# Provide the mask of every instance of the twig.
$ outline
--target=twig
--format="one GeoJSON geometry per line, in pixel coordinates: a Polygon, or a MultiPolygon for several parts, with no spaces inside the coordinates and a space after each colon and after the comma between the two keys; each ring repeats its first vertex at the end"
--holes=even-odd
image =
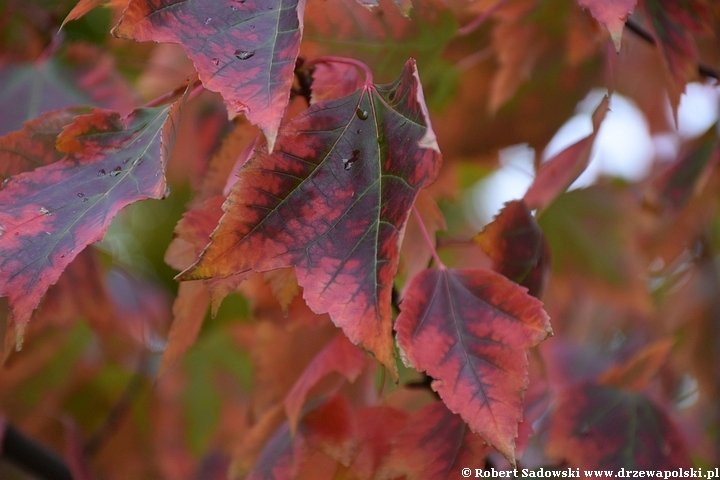
{"type": "Polygon", "coordinates": [[[464,26],[459,28],[457,33],[459,36],[463,36],[468,35],[473,32],[477,29],[495,12],[506,3],[507,0],[500,0],[492,7],[486,11],[482,13],[474,20],[468,24],[464,26]]]}
{"type": "Polygon", "coordinates": [[[189,85],[184,82],[173,90],[158,97],[145,104],[143,107],[147,108],[160,106],[181,95],[190,87],[193,89],[188,96],[188,100],[195,97],[204,90],[204,87],[199,79],[195,78],[194,80],[189,80],[190,84],[189,85]]]}
{"type": "Polygon", "coordinates": [[[0,435],[2,442],[0,446],[0,460],[4,459],[25,471],[41,479],[54,480],[73,480],[70,470],[60,456],[24,435],[12,425],[6,424],[4,433],[0,435]]]}
{"type": "Polygon", "coordinates": [[[432,255],[438,267],[438,268],[445,269],[446,267],[439,257],[436,250],[435,245],[431,239],[425,227],[423,220],[415,206],[412,207],[413,212],[422,234],[427,244],[431,250],[432,255]]]}

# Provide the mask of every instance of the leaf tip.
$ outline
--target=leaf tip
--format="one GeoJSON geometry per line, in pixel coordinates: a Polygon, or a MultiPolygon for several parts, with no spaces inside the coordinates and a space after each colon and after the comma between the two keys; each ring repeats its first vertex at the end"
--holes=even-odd
{"type": "Polygon", "coordinates": [[[416,62],[414,58],[410,58],[407,63],[407,66],[412,69],[412,74],[417,86],[416,95],[416,99],[420,107],[426,126],[426,130],[422,138],[417,142],[420,147],[433,150],[439,154],[441,153],[437,142],[437,138],[431,124],[430,117],[424,97],[424,93],[422,88],[422,84],[420,80],[416,62]]]}

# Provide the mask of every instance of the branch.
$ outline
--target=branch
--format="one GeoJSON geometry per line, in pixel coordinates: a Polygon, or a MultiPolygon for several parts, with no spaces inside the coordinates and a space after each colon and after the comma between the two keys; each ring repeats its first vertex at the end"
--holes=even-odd
{"type": "Polygon", "coordinates": [[[57,454],[24,435],[10,424],[6,424],[5,431],[0,433],[1,442],[0,449],[0,460],[6,460],[21,469],[41,479],[54,480],[72,480],[72,476],[69,468],[57,454]]]}
{"type": "MultiPolygon", "coordinates": [[[[626,27],[636,35],[650,44],[657,46],[657,42],[650,32],[646,30],[633,20],[628,18],[625,23],[626,27]]],[[[698,61],[697,69],[700,76],[708,78],[713,78],[720,81],[720,72],[713,68],[698,61]]]]}

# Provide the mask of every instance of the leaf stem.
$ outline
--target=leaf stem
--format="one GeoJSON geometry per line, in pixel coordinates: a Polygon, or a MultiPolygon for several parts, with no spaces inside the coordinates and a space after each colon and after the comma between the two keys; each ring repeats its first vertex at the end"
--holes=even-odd
{"type": "Polygon", "coordinates": [[[431,251],[434,260],[438,268],[442,269],[446,269],[446,267],[439,257],[435,247],[434,243],[431,239],[420,214],[416,207],[413,204],[412,210],[420,229],[423,236],[425,240],[431,251]]]}
{"type": "Polygon", "coordinates": [[[482,13],[472,21],[466,25],[458,29],[457,34],[459,36],[465,36],[470,34],[476,30],[494,13],[501,7],[505,4],[507,0],[500,0],[494,6],[482,13]]]}
{"type": "Polygon", "coordinates": [[[181,95],[191,87],[193,89],[188,96],[188,100],[192,99],[204,91],[204,87],[198,77],[193,78],[195,79],[189,79],[171,91],[159,96],[145,104],[142,108],[148,108],[155,107],[166,104],[171,100],[181,95]]]}
{"type": "Polygon", "coordinates": [[[366,85],[371,85],[373,82],[373,76],[369,67],[364,63],[351,58],[334,56],[325,56],[312,59],[305,62],[305,65],[309,66],[320,63],[341,63],[351,65],[363,71],[365,75],[365,81],[366,85]]]}

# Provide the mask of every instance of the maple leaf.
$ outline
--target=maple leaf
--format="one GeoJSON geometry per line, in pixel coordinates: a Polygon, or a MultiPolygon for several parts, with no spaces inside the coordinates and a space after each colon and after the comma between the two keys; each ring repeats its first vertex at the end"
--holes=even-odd
{"type": "Polygon", "coordinates": [[[166,193],[164,171],[168,155],[174,141],[175,129],[182,101],[162,107],[137,109],[123,119],[117,112],[95,109],[89,114],[79,116],[58,135],[56,148],[66,154],[65,159],[10,178],[0,193],[0,295],[8,297],[12,319],[18,329],[19,340],[32,312],[49,286],[57,281],[61,273],[86,246],[101,239],[115,214],[124,206],[143,199],[164,197],[166,193]]]}
{"type": "Polygon", "coordinates": [[[475,236],[474,240],[493,261],[493,269],[519,284],[528,288],[528,293],[537,298],[541,297],[550,274],[550,253],[549,246],[537,222],[523,201],[512,201],[507,203],[493,221],[484,228],[482,232],[475,236]]]}
{"type": "Polygon", "coordinates": [[[622,35],[626,19],[634,10],[638,0],[577,0],[580,6],[589,10],[595,19],[606,27],[610,33],[614,45],[617,52],[619,52],[621,48],[622,35]]]}
{"type": "Polygon", "coordinates": [[[305,0],[257,0],[253,1],[229,0],[220,2],[215,0],[131,0],[118,24],[113,30],[114,35],[139,41],[151,41],[180,44],[194,63],[201,80],[206,88],[220,93],[232,110],[244,113],[251,122],[261,128],[267,139],[270,152],[273,148],[278,129],[288,101],[302,34],[302,20],[305,0]]]}
{"type": "Polygon", "coordinates": [[[411,415],[405,428],[398,433],[393,442],[393,447],[381,470],[380,478],[406,478],[410,480],[442,480],[461,477],[461,469],[468,465],[481,465],[490,449],[480,436],[472,432],[459,415],[454,414],[441,402],[435,402],[425,406],[411,415]]]}
{"type": "Polygon", "coordinates": [[[423,271],[413,279],[400,306],[401,312],[395,324],[398,343],[407,364],[427,373],[434,379],[432,385],[452,412],[460,414],[470,427],[514,464],[515,460],[515,440],[522,415],[522,396],[528,385],[528,369],[527,350],[552,334],[548,317],[539,301],[527,294],[526,290],[499,274],[488,270],[434,268],[423,271]]]}
{"type": "Polygon", "coordinates": [[[606,95],[592,115],[593,130],[591,134],[571,145],[541,165],[536,173],[536,177],[522,199],[530,210],[543,210],[553,201],[556,196],[564,192],[582,173],[590,162],[593,143],[609,108],[609,100],[606,95]]]}
{"type": "Polygon", "coordinates": [[[250,270],[263,271],[294,265],[306,302],[317,313],[328,313],[353,343],[359,343],[372,352],[395,376],[391,329],[391,297],[393,278],[397,270],[400,235],[419,190],[434,180],[440,165],[440,154],[430,124],[414,60],[409,60],[395,84],[381,86],[367,84],[353,94],[336,100],[316,103],[293,119],[280,133],[274,154],[262,150],[245,164],[223,208],[226,212],[207,247],[196,264],[179,276],[180,280],[222,277],[250,270]]]}
{"type": "Polygon", "coordinates": [[[643,395],[621,391],[611,387],[590,383],[566,389],[561,393],[556,410],[551,419],[548,444],[548,453],[555,458],[564,459],[573,467],[588,468],[639,470],[665,470],[691,467],[692,463],[681,434],[666,413],[643,395]]]}

